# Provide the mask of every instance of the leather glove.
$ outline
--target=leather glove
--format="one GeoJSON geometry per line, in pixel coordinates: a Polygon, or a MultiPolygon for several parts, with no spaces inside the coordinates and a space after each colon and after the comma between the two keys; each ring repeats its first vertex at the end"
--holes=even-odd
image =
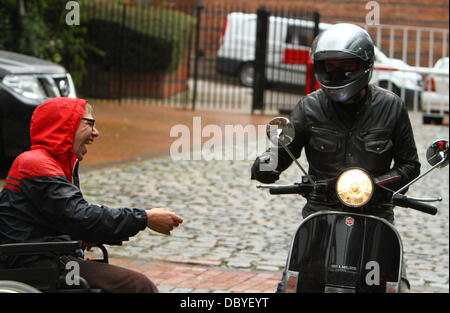
{"type": "Polygon", "coordinates": [[[267,151],[262,154],[258,157],[256,159],[252,167],[251,172],[251,179],[255,179],[262,183],[269,184],[273,183],[279,179],[280,172],[275,169],[273,170],[261,170],[261,164],[267,164],[269,167],[269,162],[274,161],[275,155],[274,157],[273,152],[267,151]]]}

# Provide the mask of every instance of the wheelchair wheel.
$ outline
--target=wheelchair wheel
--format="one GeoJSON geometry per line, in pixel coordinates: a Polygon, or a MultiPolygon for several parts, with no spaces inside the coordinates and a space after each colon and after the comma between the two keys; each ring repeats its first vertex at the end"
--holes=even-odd
{"type": "Polygon", "coordinates": [[[20,282],[12,281],[0,281],[0,293],[41,293],[39,290],[29,285],[20,282]]]}

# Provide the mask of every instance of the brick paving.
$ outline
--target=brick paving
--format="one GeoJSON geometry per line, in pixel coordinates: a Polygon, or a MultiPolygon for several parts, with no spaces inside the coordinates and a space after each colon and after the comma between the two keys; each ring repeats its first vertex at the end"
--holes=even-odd
{"type": "Polygon", "coordinates": [[[132,258],[116,257],[111,257],[110,263],[116,265],[125,267],[137,271],[146,275],[156,284],[161,292],[166,293],[170,292],[181,293],[210,293],[214,292],[229,293],[274,293],[278,282],[282,273],[255,271],[244,271],[207,266],[200,264],[171,263],[160,260],[148,260],[132,258]]]}
{"type": "MultiPolygon", "coordinates": [[[[82,176],[85,197],[90,201],[116,207],[124,206],[139,207],[157,206],[170,208],[182,216],[186,221],[168,237],[149,231],[142,232],[120,247],[109,247],[113,263],[117,259],[135,259],[137,263],[129,262],[125,266],[139,270],[139,264],[144,261],[149,266],[155,266],[162,263],[173,268],[165,273],[145,273],[165,292],[274,292],[284,266],[292,234],[301,219],[299,209],[305,203],[303,199],[293,195],[274,197],[255,189],[255,183],[249,180],[249,170],[255,155],[251,155],[245,160],[190,160],[173,162],[170,158],[149,159],[103,170],[85,172],[82,176]],[[205,270],[192,273],[188,267],[205,270]]],[[[441,196],[444,201],[435,204],[441,209],[435,217],[411,210],[396,209],[396,226],[403,240],[408,276],[414,292],[448,292],[448,234],[449,230],[448,193],[448,170],[438,171],[411,187],[409,195],[419,197],[441,196]]],[[[426,148],[436,138],[448,138],[448,127],[421,125],[421,115],[410,113],[423,172],[428,166],[423,154],[426,148]]],[[[288,184],[298,180],[298,170],[292,165],[283,175],[280,184],[288,184]]],[[[261,152],[262,146],[250,140],[245,148],[255,154],[261,152]]],[[[306,167],[306,161],[303,156],[300,161],[306,167]]]]}
{"type": "MultiPolygon", "coordinates": [[[[132,258],[126,258],[118,256],[112,256],[110,260],[110,264],[121,266],[137,271],[144,274],[156,284],[160,293],[274,293],[281,276],[281,272],[269,272],[257,271],[237,270],[226,268],[221,268],[199,264],[173,263],[162,260],[148,260],[132,258]]],[[[411,292],[416,293],[448,293],[448,289],[428,286],[422,286],[419,288],[413,286],[411,292]]]]}

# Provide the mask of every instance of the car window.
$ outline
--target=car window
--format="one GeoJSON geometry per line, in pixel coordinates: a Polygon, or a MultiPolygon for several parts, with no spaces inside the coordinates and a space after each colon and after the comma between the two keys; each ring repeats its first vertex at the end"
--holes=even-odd
{"type": "Polygon", "coordinates": [[[287,33],[285,42],[289,44],[307,46],[311,46],[313,41],[313,31],[312,29],[299,26],[295,25],[288,25],[287,33]]]}
{"type": "Polygon", "coordinates": [[[252,20],[247,20],[242,23],[237,25],[238,29],[242,29],[241,28],[245,31],[241,32],[247,34],[255,34],[256,36],[256,20],[254,19],[250,19],[252,20]]]}

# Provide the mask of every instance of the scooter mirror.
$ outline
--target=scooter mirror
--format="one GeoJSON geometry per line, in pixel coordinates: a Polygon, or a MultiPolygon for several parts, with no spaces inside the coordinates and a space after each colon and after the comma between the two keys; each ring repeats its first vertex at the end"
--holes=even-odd
{"type": "Polygon", "coordinates": [[[444,162],[438,167],[443,168],[449,164],[449,156],[448,152],[449,148],[449,142],[450,141],[441,139],[442,140],[437,140],[432,143],[428,148],[426,152],[426,156],[428,163],[432,166],[434,166],[440,162],[444,162]]]}
{"type": "Polygon", "coordinates": [[[266,133],[269,139],[273,144],[278,145],[286,145],[290,144],[293,140],[295,135],[295,131],[294,127],[287,118],[283,117],[276,117],[271,120],[268,124],[266,128],[266,133]]]}

